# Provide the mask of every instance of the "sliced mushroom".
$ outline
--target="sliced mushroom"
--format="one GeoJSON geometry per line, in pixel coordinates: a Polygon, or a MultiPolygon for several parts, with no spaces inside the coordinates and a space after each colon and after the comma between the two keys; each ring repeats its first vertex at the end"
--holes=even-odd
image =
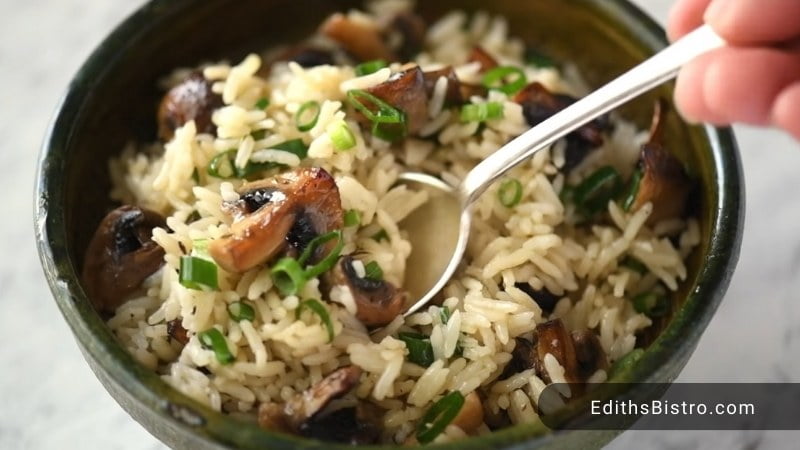
{"type": "Polygon", "coordinates": [[[641,171],[641,178],[631,209],[636,210],[648,202],[652,202],[653,210],[648,219],[648,223],[654,223],[664,219],[682,216],[685,210],[689,194],[692,189],[692,183],[680,161],[667,151],[661,143],[661,137],[666,106],[664,102],[658,101],[656,105],[650,132],[649,142],[643,145],[637,170],[641,171]]]}
{"type": "Polygon", "coordinates": [[[535,289],[527,282],[514,283],[516,284],[514,286],[524,292],[533,299],[536,304],[542,309],[542,311],[548,314],[552,312],[558,302],[562,297],[554,294],[545,288],[539,289],[535,289]]]}
{"type": "MultiPolygon", "coordinates": [[[[386,81],[367,89],[368,92],[405,113],[408,133],[413,135],[427,122],[428,100],[425,78],[421,69],[416,66],[407,70],[394,74],[386,81]]],[[[362,121],[367,120],[363,115],[358,114],[362,121]]]]}
{"type": "Polygon", "coordinates": [[[401,61],[410,61],[422,50],[427,29],[425,21],[419,16],[410,12],[400,12],[394,18],[389,25],[388,32],[399,36],[399,42],[395,41],[394,51],[401,61]]]}
{"type": "Polygon", "coordinates": [[[463,431],[467,433],[473,432],[484,423],[484,412],[481,400],[478,394],[474,391],[466,395],[464,404],[458,414],[450,424],[458,426],[463,431]]]}
{"type": "Polygon", "coordinates": [[[384,40],[380,29],[376,24],[363,20],[339,13],[335,13],[323,22],[320,28],[321,33],[340,44],[343,49],[359,60],[364,61],[380,59],[387,61],[395,61],[395,56],[384,40]]]}
{"type": "Polygon", "coordinates": [[[183,327],[181,319],[175,319],[167,322],[167,334],[173,339],[181,344],[185,345],[189,342],[189,338],[187,330],[183,327]]]}
{"type": "Polygon", "coordinates": [[[429,98],[433,95],[436,84],[440,77],[445,77],[447,80],[447,88],[445,96],[445,104],[460,104],[465,101],[461,91],[461,84],[452,66],[448,66],[438,70],[423,72],[426,94],[429,98]]]}
{"type": "MultiPolygon", "coordinates": [[[[524,115],[529,125],[533,126],[537,125],[576,101],[576,99],[567,95],[552,93],[545,86],[538,82],[532,82],[514,96],[514,101],[522,106],[524,115]]],[[[567,171],[579,164],[591,150],[603,144],[603,131],[609,127],[607,118],[603,116],[579,128],[567,136],[566,141],[567,145],[566,149],[564,170],[567,171]]]]}
{"type": "Polygon", "coordinates": [[[100,223],[86,251],[82,275],[83,284],[90,299],[97,310],[104,312],[113,312],[141,285],[144,280],[158,270],[164,262],[164,250],[151,239],[153,227],[165,227],[165,220],[157,213],[130,205],[125,205],[110,212],[100,223]]]}
{"type": "Polygon", "coordinates": [[[327,283],[332,287],[338,285],[343,285],[349,288],[357,307],[356,317],[366,326],[382,326],[387,324],[400,314],[405,305],[406,293],[396,288],[390,283],[384,280],[359,277],[353,266],[353,257],[348,255],[342,257],[336,266],[329,274],[327,283]]]}
{"type": "Polygon", "coordinates": [[[564,377],[567,383],[577,383],[581,381],[578,375],[577,359],[574,344],[570,335],[567,331],[560,319],[555,319],[539,324],[536,329],[536,366],[537,374],[546,382],[552,382],[551,378],[547,370],[544,362],[547,354],[551,354],[564,369],[564,377]]]}
{"type": "Polygon", "coordinates": [[[275,403],[263,403],[259,406],[258,415],[258,422],[260,426],[269,429],[293,433],[300,433],[309,421],[313,420],[332,400],[344,396],[356,386],[362,372],[359,367],[351,365],[337,369],[304,392],[298,394],[282,405],[275,403]]]}
{"type": "Polygon", "coordinates": [[[214,110],[220,108],[223,104],[221,96],[213,92],[211,83],[205,79],[201,72],[193,72],[183,81],[169,90],[160,103],[157,116],[159,137],[165,141],[171,140],[174,134],[175,129],[194,119],[198,133],[215,133],[216,127],[212,121],[212,114],[214,110]]]}
{"type": "MultiPolygon", "coordinates": [[[[214,240],[209,244],[209,253],[220,266],[229,272],[243,272],[267,261],[287,247],[294,253],[301,252],[309,242],[318,235],[341,228],[343,216],[339,192],[333,177],[322,168],[297,168],[271,178],[247,184],[240,188],[240,199],[224,206],[234,217],[230,236],[214,240]]],[[[331,241],[317,250],[318,254],[326,254],[335,243],[331,241]]]]}
{"type": "Polygon", "coordinates": [[[571,333],[571,337],[574,345],[577,362],[577,372],[580,379],[585,380],[592,376],[598,370],[608,368],[608,360],[605,352],[596,333],[590,330],[576,330],[571,333]]]}
{"type": "Polygon", "coordinates": [[[300,434],[320,440],[338,442],[353,445],[367,445],[377,443],[380,436],[382,412],[375,406],[365,401],[359,401],[355,406],[338,409],[326,414],[321,414],[308,421],[301,427],[300,434]]]}
{"type": "Polygon", "coordinates": [[[498,67],[499,64],[495,58],[491,55],[483,48],[479,46],[474,46],[471,51],[468,60],[469,63],[476,62],[480,64],[480,72],[485,72],[494,68],[498,67]]]}

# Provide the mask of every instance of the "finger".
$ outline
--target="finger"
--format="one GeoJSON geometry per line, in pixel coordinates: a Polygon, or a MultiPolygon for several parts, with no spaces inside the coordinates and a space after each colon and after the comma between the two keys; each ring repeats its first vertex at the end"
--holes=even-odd
{"type": "Polygon", "coordinates": [[[703,15],[711,0],[680,0],[671,8],[668,23],[668,35],[670,40],[674,41],[703,24],[703,15]]]}
{"type": "Polygon", "coordinates": [[[739,45],[750,45],[786,41],[800,36],[800,0],[713,0],[706,11],[704,18],[721,36],[731,43],[739,45]]]}
{"type": "Polygon", "coordinates": [[[800,57],[796,54],[763,48],[739,48],[729,47],[718,50],[695,61],[684,67],[678,79],[676,94],[679,110],[691,120],[701,120],[719,124],[723,123],[744,122],[757,125],[771,124],[773,104],[781,92],[792,83],[800,80],[800,57]]]}
{"type": "Polygon", "coordinates": [[[800,80],[785,88],[779,93],[772,110],[772,120],[775,125],[786,130],[793,135],[796,139],[800,140],[800,80]]]}

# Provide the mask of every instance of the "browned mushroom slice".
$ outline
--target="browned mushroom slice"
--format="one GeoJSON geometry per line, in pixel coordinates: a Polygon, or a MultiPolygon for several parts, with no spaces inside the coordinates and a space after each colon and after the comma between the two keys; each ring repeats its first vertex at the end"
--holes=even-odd
{"type": "Polygon", "coordinates": [[[596,371],[602,369],[604,370],[608,368],[608,359],[596,333],[590,330],[576,330],[571,333],[571,337],[574,344],[575,351],[578,367],[578,375],[580,379],[585,380],[592,376],[596,371]]]}
{"type": "Polygon", "coordinates": [[[357,307],[356,317],[366,326],[382,326],[387,324],[400,314],[405,304],[406,294],[387,281],[359,277],[353,266],[353,257],[348,255],[341,258],[335,268],[330,272],[327,282],[329,286],[343,285],[349,288],[357,307]]]}
{"type": "Polygon", "coordinates": [[[480,71],[485,72],[494,68],[498,67],[498,63],[496,59],[487,52],[486,50],[479,46],[474,46],[472,49],[468,59],[469,63],[476,62],[480,64],[480,71]]]}
{"type": "MultiPolygon", "coordinates": [[[[386,81],[367,89],[368,92],[405,113],[407,124],[407,132],[414,135],[427,121],[428,98],[426,88],[425,78],[421,69],[416,67],[394,74],[386,81]]],[[[362,121],[367,121],[363,115],[358,114],[362,121]]]]}
{"type": "Polygon", "coordinates": [[[463,432],[470,433],[474,431],[484,423],[484,412],[481,400],[477,392],[473,391],[466,396],[464,404],[458,414],[450,424],[458,426],[463,432]]]}
{"type": "Polygon", "coordinates": [[[296,395],[282,406],[275,403],[264,403],[259,406],[258,415],[258,424],[265,428],[286,432],[299,433],[309,421],[314,419],[332,400],[342,397],[353,389],[358,382],[362,371],[359,367],[351,365],[339,368],[305,391],[296,395]]]}
{"type": "Polygon", "coordinates": [[[422,50],[427,27],[425,21],[419,16],[410,12],[401,12],[394,17],[387,30],[390,34],[393,32],[400,36],[399,45],[395,48],[395,52],[401,61],[410,61],[422,50]]]}
{"type": "Polygon", "coordinates": [[[544,363],[547,354],[551,354],[564,369],[564,377],[567,383],[577,383],[581,381],[578,374],[578,364],[574,344],[571,336],[567,331],[560,319],[555,319],[539,324],[536,328],[536,369],[537,373],[542,379],[548,383],[552,381],[544,363]]]}
{"type": "Polygon", "coordinates": [[[158,111],[158,127],[159,137],[166,142],[172,139],[175,129],[194,119],[198,133],[214,133],[216,128],[212,121],[212,114],[214,110],[220,108],[223,104],[221,96],[213,92],[211,84],[200,72],[194,72],[183,81],[168,91],[161,101],[158,111]]]}
{"type": "Polygon", "coordinates": [[[462,88],[461,83],[451,65],[441,69],[423,73],[425,85],[426,94],[429,98],[433,95],[435,86],[440,77],[445,77],[447,80],[447,88],[445,96],[445,103],[449,105],[462,104],[468,99],[462,96],[462,88]]]}
{"type": "Polygon", "coordinates": [[[528,282],[521,282],[513,284],[515,287],[521,290],[531,297],[534,301],[542,310],[544,312],[548,314],[552,312],[558,302],[562,297],[554,294],[545,288],[539,289],[534,289],[528,282]]]}
{"type": "Polygon", "coordinates": [[[86,251],[82,275],[82,280],[88,296],[98,311],[112,312],[125,301],[127,296],[134,292],[144,280],[160,268],[163,264],[164,250],[151,240],[152,228],[165,226],[164,219],[157,213],[130,205],[125,205],[110,212],[100,223],[86,251]]]}
{"type": "Polygon", "coordinates": [[[357,406],[341,408],[331,412],[319,415],[303,424],[300,431],[301,435],[325,441],[330,441],[344,443],[352,445],[365,445],[377,443],[380,436],[382,411],[377,407],[365,401],[358,401],[357,406]]]}
{"type": "MultiPolygon", "coordinates": [[[[576,99],[567,95],[550,92],[545,86],[537,82],[532,82],[514,96],[514,101],[522,106],[524,116],[531,127],[537,125],[576,101],[576,99]]],[[[608,128],[607,119],[605,116],[588,123],[566,136],[566,149],[564,170],[568,170],[580,163],[591,150],[603,144],[603,131],[608,128]]]]}
{"type": "Polygon", "coordinates": [[[631,209],[636,210],[648,202],[653,203],[653,210],[648,219],[648,223],[654,223],[663,219],[679,217],[683,215],[692,184],[680,161],[667,151],[662,145],[660,141],[663,125],[663,119],[665,104],[657,101],[652,124],[649,142],[643,145],[637,170],[641,176],[637,186],[631,187],[636,190],[631,209]]]}
{"type": "MultiPolygon", "coordinates": [[[[267,261],[287,246],[295,252],[301,251],[317,235],[341,228],[343,219],[340,196],[333,177],[322,168],[298,168],[271,178],[247,184],[240,188],[240,199],[225,206],[234,217],[230,236],[214,240],[209,244],[209,253],[222,268],[231,272],[243,272],[267,261]]],[[[317,250],[323,254],[330,248],[326,245],[317,250]]]]}
{"type": "Polygon", "coordinates": [[[185,345],[189,342],[189,338],[187,330],[182,326],[181,319],[175,319],[167,322],[167,334],[173,339],[181,344],[185,345]]]}
{"type": "Polygon", "coordinates": [[[381,59],[388,61],[393,61],[395,56],[384,41],[379,28],[374,24],[352,18],[340,13],[335,13],[326,20],[320,27],[321,33],[340,44],[343,49],[359,60],[363,61],[381,59]]]}

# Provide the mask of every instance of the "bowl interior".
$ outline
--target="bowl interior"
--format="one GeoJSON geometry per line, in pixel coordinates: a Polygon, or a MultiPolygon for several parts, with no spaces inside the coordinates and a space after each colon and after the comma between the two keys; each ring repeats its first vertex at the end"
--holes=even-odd
{"type": "MultiPolygon", "coordinates": [[[[98,222],[114,206],[107,197],[110,189],[107,160],[131,141],[146,142],[155,140],[155,110],[160,97],[157,80],[176,68],[222,59],[236,61],[246,53],[297,40],[308,34],[331,12],[358,6],[356,1],[272,0],[237,0],[197,2],[186,0],[155,0],[126,21],[99,47],[72,82],[44,146],[38,188],[37,224],[43,264],[56,297],[94,371],[116,399],[138,420],[166,443],[204,448],[219,444],[253,448],[257,447],[316,446],[321,444],[272,434],[209,410],[168,388],[155,374],[137,364],[118,344],[85,298],[78,281],[84,251],[98,222]]],[[[721,298],[738,251],[741,223],[741,172],[730,131],[687,126],[672,113],[667,123],[666,144],[702,182],[698,197],[702,244],[689,260],[689,276],[676,296],[682,306],[657,325],[659,332],[642,362],[627,376],[637,380],[670,381],[680,370],[721,298]]],[[[508,17],[511,32],[558,61],[574,62],[592,87],[608,81],[664,45],[663,34],[655,24],[623,0],[539,1],[496,0],[490,3],[473,0],[418,2],[418,10],[430,21],[455,8],[467,10],[485,9],[508,17]]],[[[671,98],[672,86],[666,85],[620,109],[621,116],[646,128],[656,96],[671,98]]],[[[525,440],[542,430],[532,427],[517,427],[458,444],[462,447],[502,446],[525,440]]],[[[548,435],[537,441],[540,445],[601,443],[613,438],[614,432],[573,433],[548,435]]]]}

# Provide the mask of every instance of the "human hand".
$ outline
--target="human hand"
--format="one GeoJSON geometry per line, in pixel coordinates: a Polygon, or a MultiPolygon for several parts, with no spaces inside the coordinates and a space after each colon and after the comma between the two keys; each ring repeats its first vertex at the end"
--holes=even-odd
{"type": "Polygon", "coordinates": [[[766,126],[777,126],[790,132],[795,138],[800,139],[800,0],[678,0],[671,11],[668,28],[669,38],[675,40],[706,22],[731,45],[703,56],[683,67],[679,75],[675,94],[678,108],[687,119],[722,124],[737,122],[766,126]]]}

